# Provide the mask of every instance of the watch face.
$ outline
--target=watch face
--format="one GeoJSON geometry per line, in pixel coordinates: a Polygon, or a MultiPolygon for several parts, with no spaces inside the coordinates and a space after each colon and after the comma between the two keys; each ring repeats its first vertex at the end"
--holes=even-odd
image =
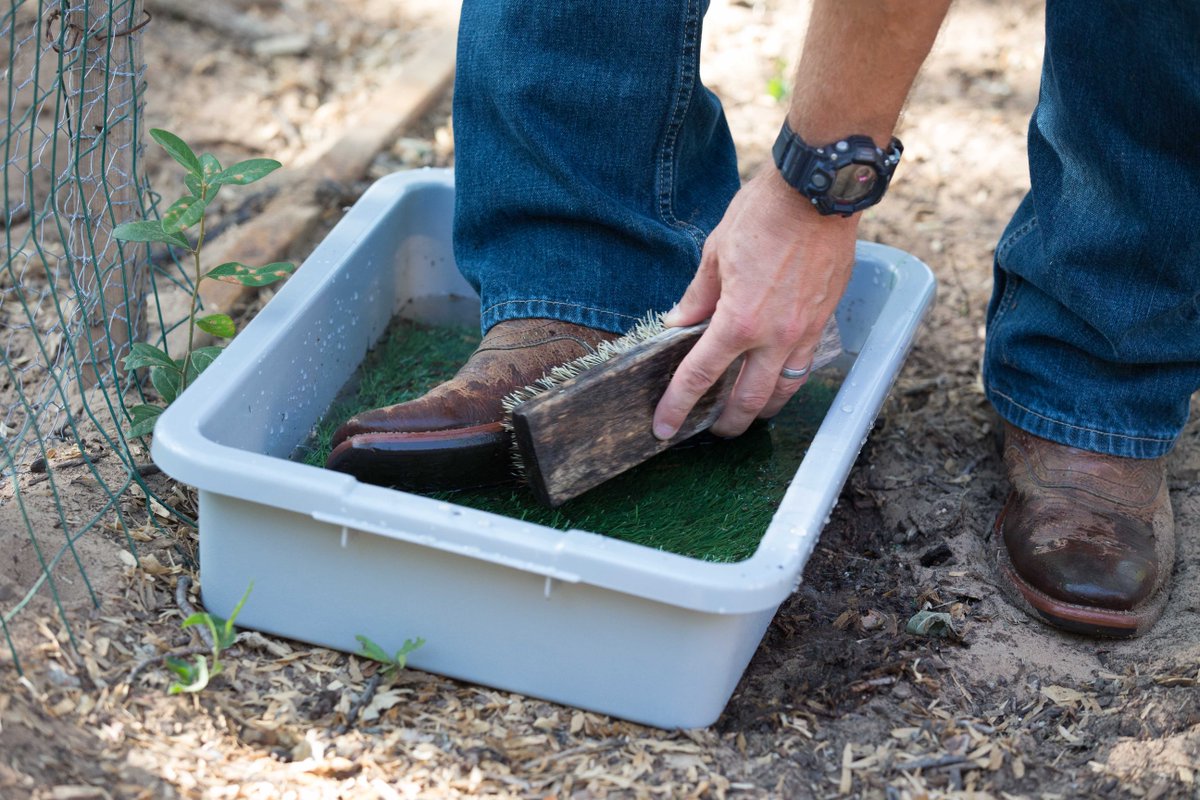
{"type": "Polygon", "coordinates": [[[868,196],[874,188],[879,178],[878,174],[872,166],[852,163],[836,171],[833,183],[829,193],[834,201],[840,203],[855,203],[868,196]]]}

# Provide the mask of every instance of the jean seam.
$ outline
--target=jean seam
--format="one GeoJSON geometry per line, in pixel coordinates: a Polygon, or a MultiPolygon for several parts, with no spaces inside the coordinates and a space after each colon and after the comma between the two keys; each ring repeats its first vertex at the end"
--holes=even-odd
{"type": "MultiPolygon", "coordinates": [[[[995,328],[1000,324],[1011,308],[1016,294],[1022,281],[1019,275],[1008,272],[1001,264],[1000,269],[1005,272],[1005,284],[1004,291],[992,319],[989,324],[989,328],[995,328]]],[[[1038,227],[1038,221],[1035,217],[1019,227],[1001,241],[997,249],[995,257],[998,266],[1004,255],[1016,244],[1038,227]]]]}
{"type": "Polygon", "coordinates": [[[1031,232],[1038,227],[1038,218],[1035,216],[1020,226],[1002,240],[997,247],[996,256],[997,261],[1003,258],[1012,247],[1022,240],[1031,232]]]}
{"type": "Polygon", "coordinates": [[[1157,437],[1137,436],[1106,431],[1090,428],[1062,421],[1036,411],[1023,404],[1007,394],[992,386],[990,391],[1025,412],[1047,422],[1077,431],[1096,435],[1107,436],[1130,441],[1160,444],[1169,444],[1174,442],[1177,437],[1171,437],[1165,438],[1157,437]]]}
{"type": "Polygon", "coordinates": [[[1003,320],[1013,303],[1015,295],[1022,281],[1020,277],[1014,274],[1006,274],[1004,290],[992,319],[988,325],[989,330],[997,328],[1003,320]]]}
{"type": "Polygon", "coordinates": [[[675,170],[676,147],[694,92],[696,80],[693,64],[699,44],[700,13],[696,0],[689,0],[684,22],[682,46],[679,61],[679,83],[658,156],[658,212],[661,219],[669,225],[682,230],[692,237],[698,248],[702,248],[706,236],[703,230],[676,217],[674,211],[675,170]]]}

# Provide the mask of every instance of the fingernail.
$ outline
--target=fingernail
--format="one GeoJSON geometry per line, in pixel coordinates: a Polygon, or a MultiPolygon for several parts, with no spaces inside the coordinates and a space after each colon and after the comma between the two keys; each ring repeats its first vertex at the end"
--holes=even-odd
{"type": "Polygon", "coordinates": [[[668,327],[673,327],[677,325],[679,316],[678,305],[674,305],[663,317],[663,323],[668,327]]]}
{"type": "Polygon", "coordinates": [[[677,430],[668,424],[664,423],[655,423],[653,427],[653,433],[656,438],[663,441],[668,440],[674,436],[677,430]]]}

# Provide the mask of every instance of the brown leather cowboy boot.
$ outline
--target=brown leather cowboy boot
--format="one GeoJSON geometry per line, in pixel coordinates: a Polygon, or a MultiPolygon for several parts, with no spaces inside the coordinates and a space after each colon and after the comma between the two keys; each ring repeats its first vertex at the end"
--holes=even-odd
{"type": "Polygon", "coordinates": [[[1175,550],[1175,530],[1166,481],[1164,459],[1145,460],[1104,455],[1050,442],[1005,423],[1004,457],[1012,490],[995,523],[993,542],[1002,589],[1025,612],[1061,629],[1092,636],[1127,637],[1143,633],[1159,618],[1166,603],[1175,550]]]}
{"type": "Polygon", "coordinates": [[[591,352],[599,342],[618,335],[552,319],[521,319],[501,322],[491,328],[474,353],[454,377],[415,400],[358,414],[343,424],[335,434],[327,468],[352,474],[363,481],[422,491],[495,485],[512,480],[508,438],[502,427],[501,400],[511,392],[537,381],[548,369],[591,352]]]}

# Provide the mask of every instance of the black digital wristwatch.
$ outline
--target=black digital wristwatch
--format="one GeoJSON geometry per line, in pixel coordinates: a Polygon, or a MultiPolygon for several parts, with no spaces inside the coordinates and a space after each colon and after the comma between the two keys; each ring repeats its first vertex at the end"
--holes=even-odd
{"type": "Polygon", "coordinates": [[[809,199],[820,214],[849,216],[879,202],[884,195],[903,151],[902,143],[893,136],[886,152],[879,148],[869,136],[851,135],[831,144],[815,147],[804,142],[785,121],[773,148],[774,160],[785,181],[809,199]]]}

